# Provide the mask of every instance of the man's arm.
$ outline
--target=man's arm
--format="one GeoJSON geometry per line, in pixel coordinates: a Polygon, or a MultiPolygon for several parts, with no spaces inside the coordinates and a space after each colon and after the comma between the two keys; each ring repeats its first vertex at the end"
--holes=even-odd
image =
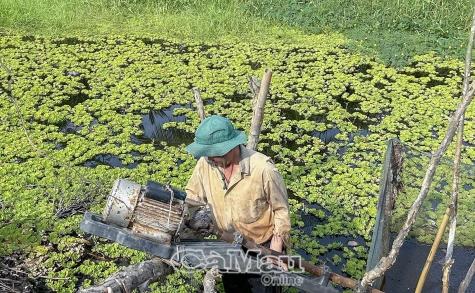
{"type": "Polygon", "coordinates": [[[186,201],[189,205],[194,206],[199,206],[206,205],[207,201],[205,191],[203,184],[202,175],[203,172],[202,167],[202,163],[203,158],[201,158],[196,165],[194,170],[185,188],[186,195],[187,195],[186,199],[190,201],[186,201]]]}
{"type": "Polygon", "coordinates": [[[272,169],[269,168],[266,173],[266,178],[264,187],[274,214],[274,230],[273,232],[274,236],[271,241],[271,249],[282,252],[284,245],[286,248],[287,252],[290,252],[290,227],[291,229],[290,221],[289,206],[287,192],[283,179],[276,167],[272,164],[272,169]]]}
{"type": "Polygon", "coordinates": [[[203,184],[203,168],[204,158],[201,158],[198,162],[185,188],[185,191],[187,195],[185,202],[188,209],[186,219],[186,226],[191,229],[205,234],[209,233],[212,228],[212,218],[210,210],[208,206],[206,206],[207,202],[206,193],[203,184]]]}
{"type": "MultiPolygon", "coordinates": [[[[201,227],[201,223],[195,216],[195,214],[199,209],[207,204],[205,190],[203,186],[202,175],[202,162],[199,160],[185,188],[185,191],[187,196],[185,202],[188,208],[187,214],[188,221],[187,225],[193,229],[201,227]]],[[[201,216],[197,218],[202,218],[201,216]]]]}

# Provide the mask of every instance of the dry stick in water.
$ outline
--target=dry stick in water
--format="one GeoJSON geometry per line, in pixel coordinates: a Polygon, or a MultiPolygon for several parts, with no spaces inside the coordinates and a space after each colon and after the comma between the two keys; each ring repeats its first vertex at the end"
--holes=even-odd
{"type": "Polygon", "coordinates": [[[456,228],[457,204],[459,191],[460,171],[461,147],[463,138],[464,118],[463,114],[458,128],[457,143],[454,161],[453,179],[452,192],[452,202],[450,205],[450,223],[448,244],[447,249],[444,266],[443,265],[442,290],[443,293],[449,293],[450,277],[450,273],[451,267],[454,261],[452,258],[452,254],[454,245],[456,228]]]}
{"type": "Polygon", "coordinates": [[[29,143],[33,148],[34,150],[44,157],[50,157],[45,152],[40,149],[34,144],[30,138],[30,137],[26,128],[26,124],[17,101],[12,92],[12,79],[11,72],[9,68],[3,64],[2,60],[0,58],[0,64],[2,67],[7,73],[8,86],[6,90],[8,95],[10,98],[18,114],[20,121],[22,125],[22,129],[29,143]]]}
{"type": "MultiPolygon", "coordinates": [[[[443,293],[448,293],[450,282],[450,273],[451,267],[454,261],[452,258],[453,249],[455,238],[457,217],[457,205],[459,189],[460,173],[460,164],[461,150],[463,138],[464,120],[464,115],[462,115],[458,129],[457,143],[454,164],[452,202],[450,206],[451,210],[451,214],[449,235],[447,251],[445,259],[445,263],[443,269],[443,276],[442,280],[443,284],[443,293]]],[[[466,96],[469,88],[470,72],[472,55],[474,36],[475,38],[475,8],[472,19],[472,25],[466,55],[463,88],[463,96],[466,96]]]]}
{"type": "Polygon", "coordinates": [[[198,87],[193,87],[192,90],[197,106],[197,110],[200,120],[203,121],[206,117],[204,108],[204,104],[202,99],[200,91],[198,87]]]}
{"type": "Polygon", "coordinates": [[[254,110],[254,106],[257,101],[261,85],[261,84],[257,77],[253,76],[251,76],[249,80],[249,81],[248,85],[253,95],[253,108],[254,110]]]}
{"type": "Polygon", "coordinates": [[[474,259],[467,273],[465,278],[460,284],[459,288],[458,293],[465,293],[467,289],[470,284],[472,278],[475,271],[475,259],[474,259]]]}
{"type": "Polygon", "coordinates": [[[268,92],[269,92],[269,87],[271,80],[272,75],[272,71],[266,69],[264,73],[261,86],[259,91],[258,100],[253,110],[253,117],[252,117],[250,133],[247,144],[247,147],[253,150],[257,149],[259,135],[260,135],[263,120],[264,112],[264,108],[268,92]]]}
{"type": "MultiPolygon", "coordinates": [[[[431,185],[434,174],[441,159],[454,137],[460,120],[462,116],[471,102],[475,93],[475,82],[472,82],[466,96],[463,97],[452,118],[447,131],[440,145],[432,156],[429,164],[418,196],[409,211],[407,219],[393,243],[392,249],[387,257],[383,257],[373,269],[365,274],[361,282],[361,287],[365,287],[373,282],[377,278],[385,273],[395,262],[400,249],[412,226],[422,203],[426,197],[431,185]]],[[[475,22],[472,26],[472,30],[475,30],[475,22]]],[[[362,290],[357,290],[357,292],[362,292],[362,290]]]]}

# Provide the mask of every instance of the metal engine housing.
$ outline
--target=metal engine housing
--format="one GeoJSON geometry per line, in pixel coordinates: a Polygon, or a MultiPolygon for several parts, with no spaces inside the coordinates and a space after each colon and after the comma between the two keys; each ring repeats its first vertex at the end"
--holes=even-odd
{"type": "Polygon", "coordinates": [[[165,245],[170,245],[171,241],[179,234],[183,227],[186,207],[184,200],[186,195],[182,192],[167,185],[163,185],[149,180],[145,186],[123,179],[117,179],[114,184],[104,210],[103,217],[104,221],[111,224],[130,229],[134,235],[165,245]]]}

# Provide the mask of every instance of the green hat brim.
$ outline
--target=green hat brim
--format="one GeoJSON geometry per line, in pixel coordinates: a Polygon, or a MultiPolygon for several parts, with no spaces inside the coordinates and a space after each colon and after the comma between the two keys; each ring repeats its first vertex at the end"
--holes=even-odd
{"type": "Polygon", "coordinates": [[[243,132],[235,130],[236,136],[232,139],[219,143],[209,145],[201,144],[194,142],[187,146],[186,145],[186,150],[191,154],[196,157],[213,157],[222,156],[229,152],[232,149],[238,145],[247,143],[247,135],[243,132]]]}

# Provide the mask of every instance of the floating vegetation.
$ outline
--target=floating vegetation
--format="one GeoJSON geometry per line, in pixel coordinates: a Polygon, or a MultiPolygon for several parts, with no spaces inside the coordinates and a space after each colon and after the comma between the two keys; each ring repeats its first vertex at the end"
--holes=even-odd
{"type": "MultiPolygon", "coordinates": [[[[259,150],[273,157],[291,193],[292,247],[314,263],[328,262],[336,272],[355,278],[362,277],[374,223],[382,160],[388,139],[396,137],[410,146],[430,153],[440,143],[452,113],[460,99],[462,63],[454,60],[444,60],[433,54],[416,57],[409,66],[398,70],[384,66],[368,56],[348,53],[339,36],[308,36],[297,45],[284,42],[266,46],[223,41],[219,44],[184,43],[154,38],[125,36],[66,38],[52,38],[5,35],[0,38],[2,59],[12,72],[12,93],[21,111],[21,118],[7,92],[5,71],[0,71],[0,150],[0,191],[2,203],[0,234],[0,256],[21,252],[30,271],[68,280],[48,279],[47,285],[58,292],[71,292],[76,288],[97,282],[124,264],[147,259],[145,254],[84,235],[79,229],[81,214],[58,218],[56,214],[78,201],[86,203],[89,210],[100,213],[109,190],[115,178],[126,178],[142,184],[148,179],[184,188],[197,161],[184,150],[199,123],[191,87],[199,87],[209,115],[225,115],[233,121],[238,129],[248,131],[251,119],[252,98],[247,87],[249,76],[261,76],[264,67],[274,70],[269,99],[266,106],[259,150]],[[41,156],[26,138],[24,127],[31,141],[48,156],[41,156]]],[[[475,125],[468,123],[462,157],[466,164],[474,164],[475,125]]],[[[466,222],[463,234],[457,236],[458,244],[473,245],[473,226],[466,222]]],[[[439,202],[430,216],[435,222],[448,199],[445,194],[433,199],[439,202]]],[[[474,203],[466,190],[460,197],[460,211],[474,203]]],[[[418,177],[427,163],[422,162],[405,172],[418,177]]],[[[420,182],[412,181],[405,190],[417,189],[420,182]]],[[[465,115],[470,122],[475,114],[470,107],[465,115]]],[[[402,211],[395,211],[395,218],[400,220],[402,211]]],[[[443,185],[435,185],[445,191],[450,184],[443,185]]],[[[447,152],[453,156],[454,146],[447,152]]],[[[465,182],[467,189],[474,185],[465,182]]]]}

